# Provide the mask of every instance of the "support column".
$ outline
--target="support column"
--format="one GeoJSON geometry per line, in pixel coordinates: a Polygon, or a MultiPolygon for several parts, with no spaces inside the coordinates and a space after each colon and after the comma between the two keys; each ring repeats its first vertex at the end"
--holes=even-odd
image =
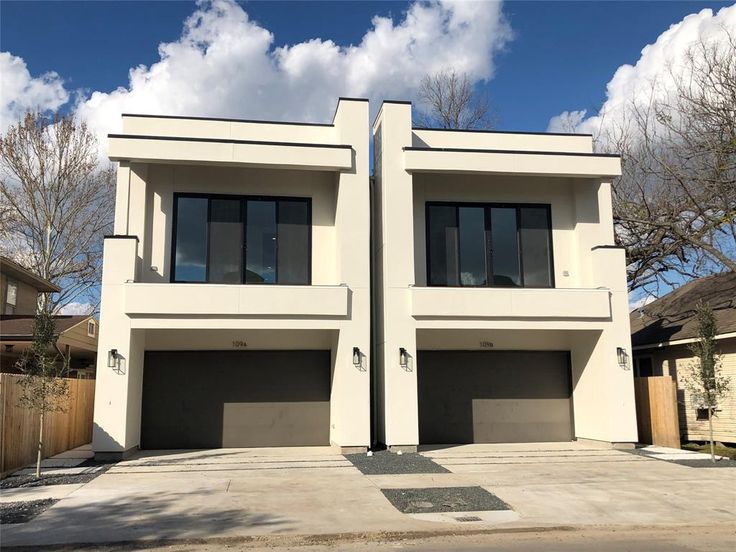
{"type": "Polygon", "coordinates": [[[109,236],[105,239],[101,299],[101,314],[99,330],[93,436],[93,447],[96,457],[107,458],[121,458],[139,445],[141,396],[144,344],[144,334],[140,331],[131,331],[129,316],[124,313],[125,283],[135,281],[136,275],[138,239],[134,236],[109,236]],[[112,350],[116,350],[116,358],[113,366],[109,366],[109,357],[112,350]]]}

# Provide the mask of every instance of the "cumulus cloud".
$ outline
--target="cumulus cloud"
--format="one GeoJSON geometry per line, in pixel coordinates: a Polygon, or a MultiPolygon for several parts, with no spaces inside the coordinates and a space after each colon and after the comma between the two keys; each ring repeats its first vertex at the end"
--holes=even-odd
{"type": "Polygon", "coordinates": [[[682,66],[688,49],[699,40],[710,41],[727,41],[727,33],[736,34],[736,6],[724,7],[715,14],[710,8],[687,16],[660,35],[654,43],[644,47],[638,60],[634,66],[627,64],[619,67],[606,87],[606,99],[599,112],[586,117],[586,111],[567,111],[551,118],[547,130],[555,132],[581,132],[598,134],[600,130],[621,121],[631,104],[642,104],[652,99],[664,99],[673,91],[678,67],[682,66]],[[657,87],[651,86],[656,81],[657,87]]]}
{"type": "MultiPolygon", "coordinates": [[[[248,16],[244,8],[231,0],[200,0],[194,13],[185,20],[181,37],[174,42],[160,44],[158,50],[160,60],[150,66],[130,68],[128,85],[112,91],[96,91],[77,99],[76,110],[101,135],[119,130],[121,112],[312,121],[330,120],[338,96],[367,97],[374,101],[389,97],[411,99],[423,75],[451,66],[468,73],[474,82],[490,79],[494,72],[494,55],[511,39],[512,33],[498,2],[418,1],[410,5],[400,21],[376,16],[358,44],[346,46],[338,45],[328,38],[317,38],[296,44],[277,46],[274,35],[248,16]]],[[[43,82],[61,85],[57,76],[42,76],[43,82]]]]}
{"type": "Polygon", "coordinates": [[[37,77],[32,77],[23,59],[6,52],[0,52],[0,77],[2,81],[0,88],[0,132],[2,132],[28,109],[54,110],[65,104],[69,99],[68,93],[65,89],[62,80],[56,72],[49,72],[37,77]]]}

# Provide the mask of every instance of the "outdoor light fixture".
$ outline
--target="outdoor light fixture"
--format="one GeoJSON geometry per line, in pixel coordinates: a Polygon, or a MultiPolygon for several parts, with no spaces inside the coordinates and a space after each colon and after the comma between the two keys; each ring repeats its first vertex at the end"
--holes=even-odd
{"type": "Polygon", "coordinates": [[[353,363],[356,367],[360,367],[361,365],[361,353],[359,348],[357,347],[353,347],[353,363]]]}
{"type": "Polygon", "coordinates": [[[408,354],[406,349],[402,347],[399,350],[400,355],[399,358],[400,366],[405,369],[408,365],[408,354]]]}
{"type": "Polygon", "coordinates": [[[618,363],[622,368],[626,368],[629,363],[629,356],[625,348],[621,347],[617,347],[617,353],[618,363]]]}
{"type": "Polygon", "coordinates": [[[111,349],[108,353],[108,363],[107,363],[109,368],[116,368],[117,366],[118,353],[117,349],[111,349]]]}

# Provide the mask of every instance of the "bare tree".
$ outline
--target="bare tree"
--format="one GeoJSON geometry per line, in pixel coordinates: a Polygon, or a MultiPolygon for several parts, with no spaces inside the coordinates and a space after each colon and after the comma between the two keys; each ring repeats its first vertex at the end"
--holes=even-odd
{"type": "Polygon", "coordinates": [[[111,226],[113,211],[114,171],[110,164],[100,165],[97,140],[86,124],[68,116],[46,117],[38,113],[27,113],[18,123],[10,127],[0,139],[0,201],[3,205],[3,217],[0,223],[0,247],[5,254],[44,278],[60,286],[63,290],[49,299],[51,310],[57,310],[78,298],[95,295],[99,283],[102,254],[102,236],[111,226]]]}
{"type": "Polygon", "coordinates": [[[68,405],[68,381],[62,377],[67,374],[68,358],[61,354],[56,346],[56,336],[53,316],[43,308],[37,315],[34,325],[34,338],[29,348],[25,350],[16,365],[23,375],[19,382],[22,390],[20,405],[35,411],[39,414],[39,433],[37,451],[36,478],[40,477],[43,443],[44,422],[47,414],[52,412],[65,411],[68,405]]]}
{"type": "Polygon", "coordinates": [[[452,69],[448,69],[433,74],[427,75],[422,79],[418,95],[420,102],[421,109],[417,116],[417,123],[423,127],[432,128],[455,129],[473,129],[492,128],[492,123],[488,98],[475,90],[467,73],[459,73],[452,69]]]}
{"type": "Polygon", "coordinates": [[[624,114],[614,125],[609,121],[598,141],[606,149],[622,152],[624,174],[614,184],[614,216],[617,240],[627,248],[629,289],[650,288],[677,276],[697,277],[725,270],[736,271],[736,39],[726,32],[726,40],[720,42],[701,40],[691,47],[681,64],[669,66],[664,75],[624,108],[624,114]]]}
{"type": "Polygon", "coordinates": [[[699,302],[696,307],[697,333],[697,341],[689,347],[695,357],[695,361],[684,378],[684,384],[690,394],[692,402],[699,408],[707,409],[709,428],[709,437],[711,460],[715,463],[715,453],[713,427],[713,416],[718,404],[729,393],[730,379],[721,373],[722,360],[716,349],[717,326],[713,310],[708,303],[699,302]]]}

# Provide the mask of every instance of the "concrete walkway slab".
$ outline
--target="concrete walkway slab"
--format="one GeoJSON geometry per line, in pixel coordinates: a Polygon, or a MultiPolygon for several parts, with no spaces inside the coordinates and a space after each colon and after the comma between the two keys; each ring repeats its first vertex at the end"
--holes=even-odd
{"type": "MultiPolygon", "coordinates": [[[[557,444],[486,445],[438,448],[422,452],[447,469],[449,473],[364,475],[330,447],[299,449],[224,449],[213,451],[180,451],[144,452],[116,465],[86,485],[74,491],[27,524],[3,527],[3,545],[113,542],[130,539],[236,537],[272,535],[318,535],[396,531],[436,531],[447,524],[400,513],[385,497],[380,489],[468,486],[479,486],[506,502],[515,514],[507,519],[483,522],[499,527],[518,528],[561,526],[704,524],[736,524],[736,469],[701,470],[619,451],[567,443],[557,444]],[[707,496],[708,501],[696,501],[695,496],[707,496]]],[[[459,532],[477,527],[476,523],[447,519],[459,532]]]]}

